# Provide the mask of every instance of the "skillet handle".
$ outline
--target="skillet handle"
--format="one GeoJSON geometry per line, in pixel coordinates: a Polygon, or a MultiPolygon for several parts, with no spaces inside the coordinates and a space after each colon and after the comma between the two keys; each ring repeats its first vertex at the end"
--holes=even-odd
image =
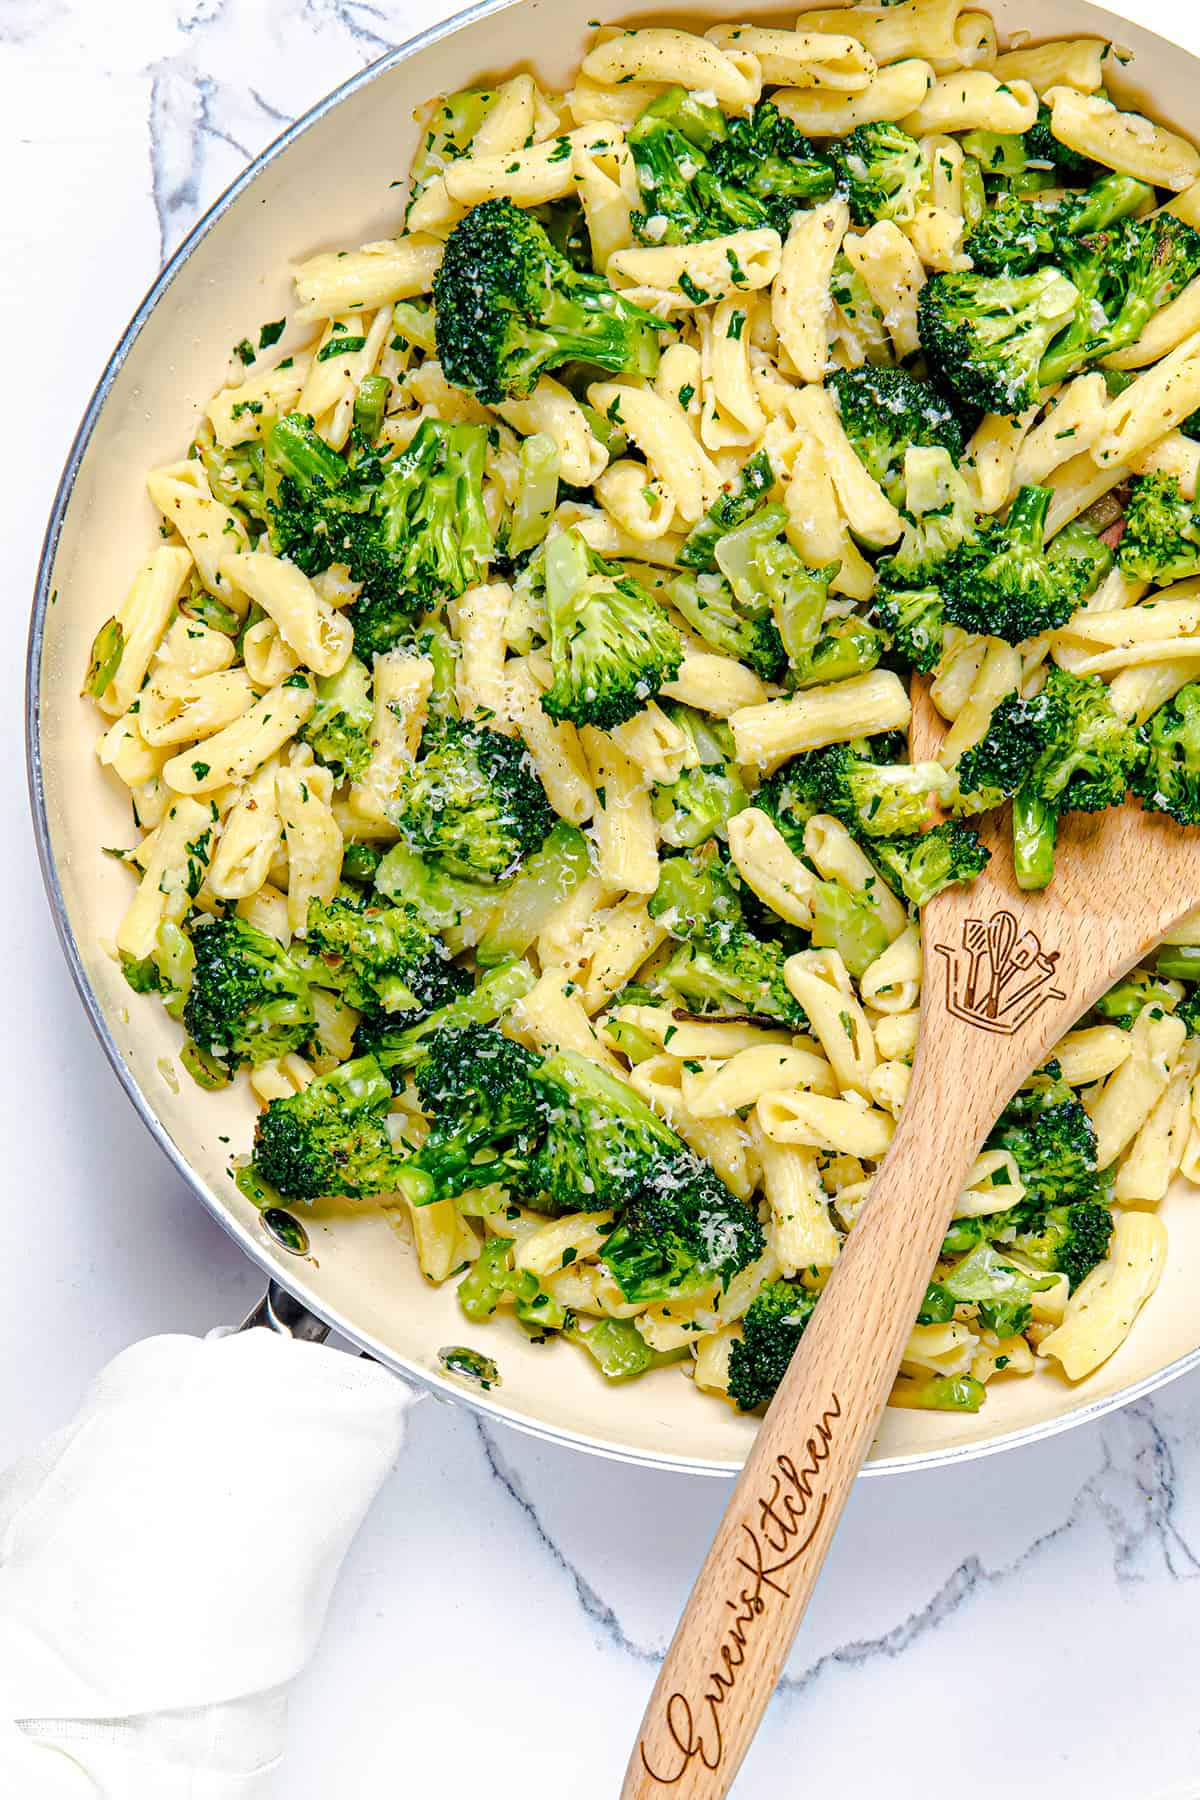
{"type": "Polygon", "coordinates": [[[321,1343],[330,1335],[330,1326],[310,1312],[281,1284],[272,1279],[263,1298],[237,1328],[238,1332],[260,1327],[265,1327],[283,1336],[306,1342],[321,1343]]]}

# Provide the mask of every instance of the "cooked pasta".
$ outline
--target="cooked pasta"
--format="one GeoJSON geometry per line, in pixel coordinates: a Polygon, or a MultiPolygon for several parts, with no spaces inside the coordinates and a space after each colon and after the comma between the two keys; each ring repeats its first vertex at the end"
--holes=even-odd
{"type": "MultiPolygon", "coordinates": [[[[120,853],[134,883],[113,946],[129,982],[183,1022],[185,1068],[206,1088],[245,1082],[260,1110],[254,1146],[238,1146],[237,1187],[257,1207],[381,1206],[409,1239],[426,1280],[452,1282],[473,1328],[502,1313],[537,1340],[564,1335],[613,1380],[675,1362],[701,1392],[760,1410],[840,1255],[902,1116],[918,1041],[923,901],[986,861],[970,816],[1012,798],[1022,885],[1051,879],[1056,816],[1126,799],[1200,824],[1200,155],[1185,138],[1110,98],[1101,40],[999,45],[991,18],[954,0],[908,0],[802,14],[794,28],[747,23],[598,30],[567,93],[544,92],[530,73],[431,101],[398,236],[321,250],[295,266],[291,318],[207,404],[189,452],[146,477],[162,534],[97,634],[84,688],[101,714],[98,759],[132,799],[138,840],[120,853]],[[949,725],[936,764],[903,761],[914,668],[949,725]]],[[[977,1409],[993,1380],[1084,1379],[1135,1330],[1167,1255],[1161,1209],[1177,1176],[1200,1185],[1200,917],[1101,999],[1004,1110],[966,1181],[892,1394],[896,1406],[977,1409]]]]}

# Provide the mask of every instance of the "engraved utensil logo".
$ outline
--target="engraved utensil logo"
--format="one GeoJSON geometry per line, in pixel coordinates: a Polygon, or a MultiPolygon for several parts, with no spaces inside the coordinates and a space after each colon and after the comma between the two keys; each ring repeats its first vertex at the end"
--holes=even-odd
{"type": "Polygon", "coordinates": [[[934,949],[944,962],[947,1008],[953,1016],[983,1030],[1006,1036],[1015,1034],[1045,1002],[1065,999],[1065,992],[1054,983],[1059,952],[1046,952],[1035,932],[1020,929],[1013,913],[1000,909],[988,919],[964,919],[960,944],[934,944],[934,949]]]}

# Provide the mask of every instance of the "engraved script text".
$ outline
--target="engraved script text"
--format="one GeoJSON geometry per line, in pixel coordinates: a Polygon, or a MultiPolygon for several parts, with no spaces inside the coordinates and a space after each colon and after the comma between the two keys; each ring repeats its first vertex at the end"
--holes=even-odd
{"type": "Polygon", "coordinates": [[[740,1550],[734,1561],[746,1576],[735,1595],[724,1598],[732,1619],[717,1648],[704,1691],[696,1703],[680,1692],[671,1693],[664,1710],[667,1734],[679,1754],[678,1766],[665,1773],[651,1766],[643,1742],[639,1747],[643,1766],[651,1779],[666,1787],[678,1783],[695,1760],[712,1772],[720,1767],[724,1753],[722,1709],[736,1687],[757,1623],[777,1601],[790,1599],[792,1593],[783,1576],[808,1550],[824,1516],[828,1495],[819,1491],[822,1468],[828,1460],[841,1405],[834,1393],[804,1447],[805,1456],[799,1467],[791,1456],[782,1453],[775,1459],[767,1486],[758,1497],[751,1514],[740,1521],[740,1550]]]}

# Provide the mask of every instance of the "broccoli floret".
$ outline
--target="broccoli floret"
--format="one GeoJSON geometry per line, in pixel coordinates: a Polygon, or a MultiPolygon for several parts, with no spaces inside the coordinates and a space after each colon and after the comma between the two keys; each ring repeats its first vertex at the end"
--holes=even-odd
{"type": "Polygon", "coordinates": [[[1069,256],[1071,242],[1101,232],[1139,208],[1152,196],[1152,189],[1130,177],[1108,173],[1085,193],[1050,205],[1004,193],[970,230],[963,241],[963,250],[971,256],[976,270],[991,274],[1028,272],[1041,262],[1054,262],[1061,253],[1069,256]]]}
{"type": "Polygon", "coordinates": [[[714,650],[747,664],[764,680],[773,681],[783,672],[786,658],[770,605],[758,597],[750,609],[740,609],[733,589],[720,574],[679,574],[668,584],[667,595],[673,607],[714,650]]]}
{"type": "Polygon", "coordinates": [[[1141,754],[1136,731],[1114,712],[1099,677],[1079,677],[1052,665],[1041,693],[1028,700],[1012,694],[996,707],[983,738],[963,755],[956,769],[958,811],[981,812],[1013,797],[1014,861],[1019,884],[1028,889],[1044,887],[1052,877],[1057,815],[1069,810],[1094,811],[1122,803],[1141,754]]]}
{"type": "Polygon", "coordinates": [[[480,1323],[489,1320],[501,1304],[512,1304],[518,1321],[535,1335],[535,1341],[544,1341],[547,1331],[564,1329],[572,1316],[541,1285],[532,1272],[514,1267],[512,1239],[495,1235],[486,1241],[458,1288],[458,1300],[463,1313],[474,1322],[480,1323]]]}
{"type": "Polygon", "coordinates": [[[1028,890],[1044,887],[1052,879],[1057,816],[1066,811],[1096,811],[1122,803],[1141,754],[1136,731],[1112,709],[1106,688],[1098,677],[1081,677],[1051,665],[1042,692],[1028,700],[1012,694],[996,707],[983,738],[962,756],[957,767],[957,809],[962,812],[985,811],[1012,796],[1014,863],[1019,885],[1028,890]]]}
{"type": "MultiPolygon", "coordinates": [[[[1069,186],[1096,181],[1098,177],[1108,175],[1102,166],[1056,139],[1052,133],[1052,110],[1044,101],[1039,101],[1037,120],[1024,134],[1024,143],[1029,162],[1041,164],[1052,171],[1057,184],[1069,186]]],[[[1138,183],[1147,199],[1152,197],[1152,190],[1146,189],[1144,184],[1138,183]]],[[[1132,178],[1118,177],[1124,181],[1132,178]]]]}
{"type": "Polygon", "coordinates": [[[502,885],[481,879],[472,880],[452,874],[437,858],[424,858],[402,841],[391,846],[376,870],[376,888],[384,897],[411,901],[431,930],[442,933],[453,926],[461,935],[463,943],[476,943],[495,914],[499,898],[507,891],[502,885]]]}
{"type": "Polygon", "coordinates": [[[737,923],[743,921],[741,904],[721,865],[715,858],[703,853],[698,856],[675,855],[660,862],[658,886],[646,905],[651,918],[661,920],[670,934],[679,939],[691,938],[711,921],[737,923]]]}
{"type": "Polygon", "coordinates": [[[243,1064],[254,1066],[300,1049],[312,1033],[315,1021],[308,980],[294,958],[276,939],[237,916],[205,920],[191,933],[195,960],[183,1021],[188,1035],[203,1051],[232,1069],[243,1064]]]}
{"type": "Polygon", "coordinates": [[[365,664],[354,655],[336,675],[316,681],[316,706],[300,736],[310,745],[317,760],[332,771],[336,782],[353,781],[360,777],[370,759],[374,708],[370,688],[371,676],[365,664]]]}
{"type": "Polygon", "coordinates": [[[1107,1206],[1092,1199],[1068,1205],[1048,1208],[1041,1217],[1030,1217],[1017,1227],[1011,1247],[1035,1266],[1066,1274],[1072,1292],[1107,1255],[1113,1228],[1112,1214],[1107,1206]]]}
{"type": "Polygon", "coordinates": [[[834,172],[817,157],[810,142],[769,102],[760,103],[752,116],[726,120],[718,107],[701,101],[697,95],[677,86],[651,100],[630,130],[628,138],[643,198],[643,209],[631,218],[636,237],[651,244],[692,242],[745,229],[775,228],[785,235],[792,215],[805,200],[827,196],[834,188],[834,172]]]}
{"type": "Polygon", "coordinates": [[[435,858],[449,873],[469,880],[499,882],[514,873],[524,857],[541,846],[556,820],[524,743],[483,725],[450,719],[430,721],[422,736],[420,756],[402,783],[392,815],[403,840],[415,851],[435,858]]]}
{"type": "Polygon", "coordinates": [[[955,800],[956,810],[969,815],[993,809],[1012,797],[1028,776],[1042,750],[1051,739],[1055,718],[1052,697],[1044,692],[1027,699],[1014,692],[1000,701],[993,711],[983,737],[960,757],[955,772],[958,790],[955,800]]]}
{"type": "Polygon", "coordinates": [[[439,1031],[462,1029],[472,1024],[489,1025],[499,1021],[535,984],[535,977],[527,962],[517,961],[483,975],[477,986],[431,1011],[402,1019],[381,1015],[364,1017],[356,1030],[355,1047],[358,1054],[372,1054],[391,1081],[395,1092],[403,1090],[408,1073],[422,1061],[439,1031]]]}
{"type": "Polygon", "coordinates": [[[713,920],[695,936],[681,943],[659,973],[663,983],[696,1010],[753,1015],[778,1019],[798,1030],[804,1030],[807,1022],[802,1008],[792,995],[784,978],[785,953],[777,943],[758,940],[740,924],[713,920]]]}
{"type": "Polygon", "coordinates": [[[957,820],[949,820],[914,835],[872,839],[867,846],[868,853],[890,886],[900,889],[911,905],[921,908],[935,895],[951,884],[971,882],[980,874],[990,859],[990,853],[983,845],[974,831],[957,820]]]}
{"type": "Polygon", "coordinates": [[[788,778],[796,792],[811,796],[817,811],[830,814],[851,829],[873,837],[888,837],[920,831],[927,822],[931,800],[949,797],[954,779],[935,761],[919,763],[876,762],[860,739],[801,754],[787,765],[788,778]]]}
{"type": "Polygon", "coordinates": [[[1037,1210],[1093,1197],[1097,1182],[1097,1139],[1091,1119],[1072,1089],[1060,1079],[1043,1076],[1021,1090],[1006,1106],[984,1147],[1011,1152],[1026,1190],[1022,1205],[1037,1210]]]}
{"type": "Polygon", "coordinates": [[[812,894],[811,948],[831,948],[837,951],[850,974],[858,979],[888,947],[888,934],[879,914],[878,883],[868,876],[863,892],[852,892],[836,880],[818,880],[813,884],[812,894]]]}
{"type": "Polygon", "coordinates": [[[764,680],[780,679],[786,672],[791,659],[800,664],[817,639],[836,565],[810,571],[783,537],[788,518],[784,507],[769,503],[714,539],[711,552],[716,571],[678,575],[666,590],[673,605],[714,650],[749,664],[764,680]]]}
{"type": "Polygon", "coordinates": [[[578,272],[555,248],[538,222],[507,199],[493,199],[469,211],[450,234],[434,285],[437,352],[448,380],[477,394],[487,405],[528,394],[541,374],[576,360],[615,374],[651,375],[657,367],[659,319],[616,294],[601,277],[578,272]]]}
{"type": "MultiPolygon", "coordinates": [[[[981,211],[988,195],[995,201],[1012,196],[1036,193],[1053,185],[1053,171],[1030,157],[1024,137],[1020,134],[974,129],[964,134],[960,140],[964,153],[964,168],[971,167],[979,172],[981,211]]],[[[970,218],[970,212],[964,207],[965,215],[970,218]]]]}
{"type": "Polygon", "coordinates": [[[675,1159],[657,1164],[650,1182],[628,1201],[619,1224],[604,1242],[603,1260],[628,1303],[661,1302],[703,1293],[719,1282],[724,1285],[763,1253],[765,1237],[753,1211],[729,1192],[709,1165],[687,1150],[675,1159]]]}
{"type": "Polygon", "coordinates": [[[564,1333],[571,1341],[585,1349],[595,1362],[602,1375],[609,1381],[622,1381],[635,1378],[649,1370],[687,1359],[689,1352],[686,1346],[667,1351],[653,1351],[638,1332],[635,1321],[630,1319],[606,1318],[569,1326],[564,1333]]]}
{"type": "Polygon", "coordinates": [[[1005,191],[963,237],[962,250],[972,258],[975,271],[991,275],[1027,273],[1053,257],[1055,247],[1054,228],[1056,208],[1005,191]]]}
{"type": "Polygon", "coordinates": [[[1075,553],[1075,537],[1060,547],[1057,537],[1044,547],[1042,538],[1052,491],[1048,487],[1024,486],[1018,492],[1005,521],[985,520],[976,537],[963,543],[944,567],[939,584],[943,593],[946,619],[968,631],[998,637],[1013,645],[1065,624],[1080,603],[1099,568],[1075,553]]]}
{"type": "Polygon", "coordinates": [[[1051,540],[1048,549],[1055,563],[1074,561],[1078,566],[1082,582],[1081,593],[1085,597],[1091,594],[1108,575],[1114,566],[1115,558],[1110,545],[1104,541],[1097,526],[1086,517],[1078,517],[1062,527],[1051,540]]]}
{"type": "Polygon", "coordinates": [[[1097,1139],[1088,1114],[1070,1087],[1053,1074],[1044,1074],[1020,1091],[1004,1110],[984,1147],[1011,1152],[1026,1191],[1018,1204],[999,1213],[953,1221],[943,1245],[942,1257],[956,1257],[983,1243],[997,1243],[1040,1268],[1066,1273],[1073,1290],[1106,1254],[1112,1229],[1112,1215],[1100,1199],[1100,1179],[1096,1162],[1097,1139]]]}
{"type": "Polygon", "coordinates": [[[776,544],[787,518],[784,508],[770,504],[718,540],[716,557],[724,557],[735,578],[732,582],[722,569],[709,573],[679,575],[668,585],[667,594],[673,606],[714,650],[748,664],[763,680],[775,680],[783,671],[787,660],[764,577],[769,572],[760,564],[760,554],[776,544]]]}
{"type": "Polygon", "coordinates": [[[285,1098],[272,1100],[257,1122],[253,1160],[255,1172],[285,1198],[310,1201],[330,1194],[362,1199],[394,1190],[401,1165],[387,1130],[386,1117],[392,1098],[390,1085],[375,1059],[367,1054],[346,1063],[285,1098]]]}
{"type": "Polygon", "coordinates": [[[716,105],[705,103],[682,87],[672,87],[654,98],[630,128],[627,141],[634,161],[644,206],[630,216],[635,237],[645,243],[688,243],[767,223],[765,210],[752,196],[715,175],[706,152],[725,135],[725,119],[716,105]]]}
{"type": "Polygon", "coordinates": [[[553,682],[540,703],[552,718],[609,730],[635,715],[678,673],[683,653],[682,641],[660,604],[620,568],[592,552],[578,531],[570,529],[547,542],[544,557],[545,592],[553,682]]]}
{"type": "Polygon", "coordinates": [[[1126,575],[1164,585],[1200,573],[1200,509],[1181,497],[1177,477],[1154,473],[1132,479],[1117,556],[1119,566],[1126,575]]]}
{"type": "Polygon", "coordinates": [[[1143,759],[1132,775],[1132,789],[1147,810],[1164,813],[1184,825],[1200,825],[1200,683],[1189,683],[1152,715],[1137,731],[1143,759]]]}
{"type": "Polygon", "coordinates": [[[457,1296],[462,1311],[472,1322],[482,1323],[492,1318],[500,1305],[514,1298],[517,1281],[511,1258],[513,1240],[502,1236],[492,1236],[486,1240],[458,1287],[457,1296]]]}
{"type": "Polygon", "coordinates": [[[481,576],[495,550],[483,500],[483,480],[487,450],[487,429],[482,425],[425,418],[408,446],[386,468],[377,499],[380,537],[388,568],[401,589],[432,605],[458,597],[481,576]]]}
{"type": "Polygon", "coordinates": [[[784,1377],[802,1335],[816,1307],[818,1295],[781,1280],[766,1285],[752,1302],[743,1321],[741,1336],[731,1346],[729,1362],[729,1395],[741,1412],[755,1411],[768,1405],[784,1377]]]}
{"type": "Polygon", "coordinates": [[[375,570],[373,539],[377,536],[373,512],[382,471],[378,458],[370,455],[352,464],[323,441],[310,416],[296,412],[277,420],[266,436],[264,474],[271,550],[290,559],[309,575],[319,573],[335,561],[347,563],[356,579],[365,579],[368,568],[375,570]]]}
{"type": "Polygon", "coordinates": [[[412,639],[414,598],[388,591],[366,590],[343,612],[352,627],[355,654],[369,662],[376,655],[384,655],[412,639]]]}
{"type": "Polygon", "coordinates": [[[550,1056],[533,1075],[543,1103],[547,1132],[522,1183],[523,1192],[547,1194],[557,1207],[572,1211],[625,1206],[645,1188],[671,1182],[671,1171],[689,1154],[682,1140],[641,1098],[630,1085],[589,1058],[565,1049],[550,1056]]]}
{"type": "MultiPolygon", "coordinates": [[[[799,855],[804,851],[804,828],[811,817],[823,809],[824,794],[821,779],[820,753],[803,753],[780,766],[759,786],[753,804],[767,814],[791,848],[799,855]]],[[[856,738],[843,748],[863,761],[879,764],[896,762],[904,754],[905,740],[901,733],[887,733],[871,738],[856,738]]]]}
{"type": "Polygon", "coordinates": [[[1040,368],[1054,338],[1071,324],[1080,298],[1076,286],[1055,268],[1044,268],[1028,274],[992,276],[973,272],[938,273],[925,283],[918,302],[918,329],[924,355],[935,377],[968,404],[1001,415],[1017,414],[1037,400],[1045,381],[1040,368]]]}
{"type": "Polygon", "coordinates": [[[511,1183],[524,1177],[545,1124],[545,1103],[533,1077],[538,1066],[537,1057],[487,1025],[474,1024],[462,1029],[437,1031],[428,1041],[415,1078],[422,1109],[435,1118],[425,1142],[401,1163],[393,1184],[413,1205],[424,1205],[496,1182],[511,1183]]]}
{"type": "Polygon", "coordinates": [[[914,218],[926,184],[924,157],[918,140],[893,122],[879,121],[859,125],[844,139],[832,144],[829,151],[846,194],[854,223],[866,226],[883,219],[905,222],[914,218]]]}
{"type": "Polygon", "coordinates": [[[964,448],[962,425],[949,405],[930,385],[902,368],[864,366],[831,371],[827,384],[834,397],[846,435],[860,460],[897,508],[906,505],[906,453],[916,446],[939,446],[956,464],[964,448]]]}
{"type": "Polygon", "coordinates": [[[913,669],[924,674],[930,674],[941,661],[944,645],[945,614],[941,593],[935,586],[892,589],[881,585],[874,597],[872,615],[891,639],[895,651],[913,669]]]}
{"type": "Polygon", "coordinates": [[[954,1221],[943,1246],[943,1256],[960,1254],[974,1244],[997,1241],[1036,1267],[1066,1275],[1072,1292],[1107,1255],[1113,1228],[1113,1217],[1107,1206],[1092,1198],[1066,1204],[1041,1208],[1023,1203],[1002,1213],[954,1221]]]}
{"type": "Polygon", "coordinates": [[[970,487],[955,463],[952,451],[937,444],[912,446],[904,453],[902,467],[904,532],[894,552],[880,560],[876,568],[882,584],[894,588],[920,588],[932,580],[948,557],[975,534],[976,522],[970,487]]]}
{"type": "Polygon", "coordinates": [[[199,436],[193,448],[198,450],[212,493],[222,504],[240,511],[254,530],[271,525],[271,513],[267,503],[265,452],[261,441],[246,442],[235,447],[217,446],[208,436],[199,436]]]}
{"type": "MultiPolygon", "coordinates": [[[[765,813],[797,856],[804,854],[804,834],[807,823],[820,809],[813,772],[804,755],[778,768],[761,784],[754,796],[754,806],[765,813]]],[[[867,740],[855,740],[865,752],[867,740]]]]}
{"type": "Polygon", "coordinates": [[[956,1305],[974,1306],[983,1327],[1004,1338],[1024,1331],[1030,1323],[1033,1296],[1055,1285],[1054,1275],[1033,1276],[1010,1262],[986,1241],[969,1251],[967,1255],[938,1277],[927,1292],[919,1318],[920,1322],[943,1322],[953,1316],[956,1305]]]}
{"type": "Polygon", "coordinates": [[[976,533],[976,520],[969,488],[948,450],[940,445],[909,448],[903,460],[904,504],[904,532],[895,552],[879,560],[873,617],[891,635],[896,652],[913,668],[928,674],[939,664],[944,648],[945,611],[940,588],[941,571],[948,558],[976,533]]]}
{"type": "Polygon", "coordinates": [[[1098,676],[1080,677],[1052,665],[1040,697],[1047,706],[1048,740],[1014,797],[1013,818],[1014,867],[1020,887],[1031,890],[1046,886],[1052,877],[1057,816],[1066,811],[1094,812],[1123,803],[1141,754],[1137,732],[1113,710],[1105,685],[1098,676]]]}
{"type": "Polygon", "coordinates": [[[716,569],[715,552],[718,540],[735,527],[744,524],[768,497],[775,482],[774,472],[767,452],[759,451],[743,465],[729,489],[723,490],[702,519],[691,531],[680,548],[676,560],[680,566],[702,572],[716,569]]]}
{"type": "Polygon", "coordinates": [[[1195,989],[1175,1008],[1175,1015],[1184,1023],[1188,1038],[1200,1036],[1200,989],[1195,989]]]}
{"type": "Polygon", "coordinates": [[[1089,359],[1107,356],[1137,341],[1153,314],[1174,299],[1200,270],[1200,233],[1173,213],[1162,211],[1143,219],[1122,221],[1120,225],[1087,240],[1110,274],[1116,272],[1116,292],[1106,306],[1107,324],[1092,331],[1085,350],[1089,359]]]}
{"type": "Polygon", "coordinates": [[[342,994],[349,1005],[362,1012],[403,1012],[444,1005],[461,994],[471,978],[449,961],[441,942],[430,930],[415,905],[403,899],[383,909],[361,908],[336,897],[327,904],[314,897],[309,901],[306,942],[312,958],[311,979],[315,985],[331,987],[342,994]]]}
{"type": "MultiPolygon", "coordinates": [[[[1077,237],[1065,228],[1056,233],[1056,262],[1079,293],[1074,321],[1044,356],[1038,373],[1043,384],[1060,381],[1084,362],[1110,355],[1138,338],[1152,313],[1172,299],[1200,268],[1200,234],[1173,214],[1161,213],[1142,220],[1121,219],[1102,230],[1077,237]]],[[[1086,210],[1085,202],[1076,202],[1077,213],[1086,210]]]]}
{"type": "Polygon", "coordinates": [[[725,136],[711,147],[709,154],[713,175],[724,184],[725,192],[734,191],[755,201],[763,210],[762,222],[786,237],[793,214],[807,201],[827,198],[835,190],[835,172],[797,127],[769,100],[762,100],[750,116],[739,115],[725,121],[725,136]]]}
{"type": "Polygon", "coordinates": [[[485,427],[424,419],[408,447],[387,463],[371,452],[349,463],[324,443],[306,415],[292,414],[277,422],[267,438],[267,459],[277,476],[278,492],[270,503],[272,548],[313,575],[338,560],[366,590],[350,613],[360,656],[392,647],[402,633],[397,618],[405,620],[421,605],[456,597],[481,576],[494,549],[481,494],[487,439],[485,427]]]}
{"type": "Polygon", "coordinates": [[[662,841],[676,848],[695,848],[714,837],[727,838],[729,820],[752,804],[734,760],[734,741],[729,727],[686,706],[668,707],[668,716],[689,738],[691,760],[673,784],[656,789],[653,803],[662,841]]]}

